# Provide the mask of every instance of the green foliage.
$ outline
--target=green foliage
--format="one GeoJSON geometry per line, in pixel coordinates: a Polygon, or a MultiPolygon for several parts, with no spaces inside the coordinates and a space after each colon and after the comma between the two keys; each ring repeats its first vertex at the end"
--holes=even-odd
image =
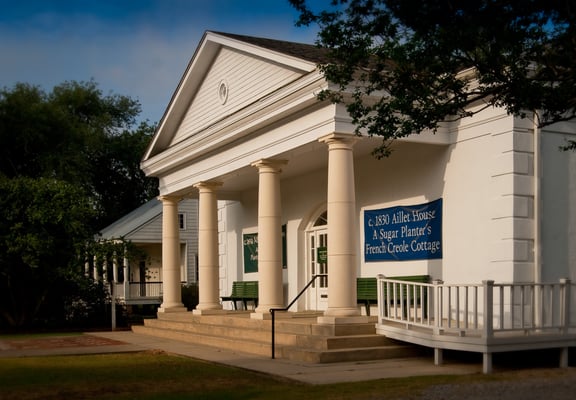
{"type": "Polygon", "coordinates": [[[139,167],[141,157],[154,131],[154,127],[144,121],[133,130],[140,107],[138,102],[125,96],[103,94],[94,81],[86,82],[65,82],[47,93],[38,87],[20,83],[9,89],[0,90],[0,173],[10,178],[21,176],[36,178],[44,177],[62,180],[82,187],[94,206],[96,213],[90,222],[94,231],[107,225],[157,195],[157,181],[146,177],[139,167]]]}
{"type": "Polygon", "coordinates": [[[83,221],[91,219],[93,208],[81,189],[76,186],[55,179],[19,177],[10,179],[0,177],[0,317],[9,325],[18,326],[29,322],[39,311],[50,290],[74,267],[77,247],[90,237],[90,231],[83,221]]]}
{"type": "Polygon", "coordinates": [[[188,311],[191,311],[195,309],[199,302],[199,291],[197,283],[190,283],[192,284],[182,285],[181,290],[181,297],[183,305],[187,308],[188,311]]]}
{"type": "MultiPolygon", "coordinates": [[[[111,322],[110,311],[111,298],[108,291],[102,282],[96,282],[92,279],[77,273],[70,272],[56,282],[53,287],[57,290],[51,290],[45,300],[35,320],[35,325],[47,328],[64,328],[81,329],[100,328],[110,326],[111,322]]],[[[122,311],[118,310],[118,315],[122,316],[122,311]]]]}
{"type": "Polygon", "coordinates": [[[154,127],[142,122],[134,131],[125,131],[108,137],[104,147],[92,155],[91,166],[86,172],[85,178],[90,184],[92,192],[97,194],[97,200],[100,227],[106,226],[143,204],[158,194],[158,183],[156,179],[147,178],[140,168],[141,157],[149,143],[154,132],[154,127]]]}
{"type": "MultiPolygon", "coordinates": [[[[51,324],[55,321],[66,321],[80,312],[71,306],[85,304],[83,315],[92,315],[105,298],[103,291],[94,292],[95,287],[78,281],[77,277],[83,274],[87,241],[91,241],[95,232],[157,195],[157,181],[144,176],[139,167],[140,159],[154,131],[154,127],[145,122],[134,128],[141,105],[128,97],[112,94],[104,95],[94,81],[86,82],[64,82],[47,92],[36,86],[20,83],[11,88],[0,89],[0,325],[23,326],[35,323],[51,324]]],[[[109,251],[109,245],[99,249],[109,251]]]]}
{"type": "Polygon", "coordinates": [[[532,111],[538,111],[539,125],[543,126],[574,118],[576,101],[576,45],[576,8],[568,1],[520,0],[478,0],[474,1],[418,0],[333,0],[322,10],[312,10],[305,0],[289,0],[300,13],[300,24],[319,24],[318,44],[330,50],[334,62],[320,67],[333,87],[321,93],[320,98],[345,103],[359,133],[382,136],[383,142],[374,152],[378,157],[387,156],[391,142],[395,139],[427,130],[436,131],[442,122],[448,122],[471,116],[485,108],[496,106],[505,108],[510,114],[526,118],[532,111]]]}

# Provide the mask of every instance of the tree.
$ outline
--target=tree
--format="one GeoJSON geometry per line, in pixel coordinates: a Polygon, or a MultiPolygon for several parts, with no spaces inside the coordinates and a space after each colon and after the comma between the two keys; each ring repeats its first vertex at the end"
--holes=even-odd
{"type": "Polygon", "coordinates": [[[51,294],[57,292],[67,275],[83,262],[75,256],[78,250],[92,234],[88,227],[83,221],[90,219],[94,209],[80,187],[62,181],[48,178],[38,178],[18,177],[10,179],[0,176],[0,320],[13,327],[26,325],[32,321],[46,303],[51,294]]]}
{"type": "Polygon", "coordinates": [[[86,82],[65,82],[55,87],[48,93],[36,86],[20,83],[9,89],[0,90],[0,173],[9,178],[21,176],[36,178],[47,177],[61,180],[81,186],[92,201],[97,212],[91,222],[92,229],[97,230],[137,207],[157,194],[157,183],[155,179],[145,177],[139,168],[140,159],[154,131],[154,127],[147,122],[143,122],[134,129],[136,117],[140,112],[140,104],[126,96],[103,94],[94,81],[86,82]]]}
{"type": "Polygon", "coordinates": [[[441,123],[471,116],[485,108],[497,106],[516,116],[526,117],[528,112],[537,111],[539,127],[575,118],[576,100],[576,6],[569,0],[332,0],[326,10],[313,11],[304,0],[289,0],[300,13],[299,25],[319,24],[318,45],[330,50],[333,62],[319,67],[334,86],[320,93],[320,98],[345,103],[358,132],[381,136],[383,144],[373,151],[377,157],[387,156],[391,142],[395,139],[428,130],[435,132],[441,123]]]}
{"type": "Polygon", "coordinates": [[[97,199],[99,219],[99,228],[104,227],[158,195],[158,183],[156,179],[148,178],[140,168],[141,157],[149,143],[154,132],[154,127],[146,123],[141,123],[136,130],[132,131],[125,130],[118,134],[108,137],[104,145],[98,152],[91,155],[90,163],[91,167],[86,173],[86,180],[90,182],[91,192],[97,194],[97,199]]]}
{"type": "Polygon", "coordinates": [[[66,82],[55,87],[49,94],[38,87],[20,83],[9,89],[0,89],[0,323],[16,326],[28,325],[35,319],[53,320],[67,318],[65,310],[78,311],[79,299],[87,294],[93,297],[103,293],[77,278],[83,275],[85,245],[99,229],[132,210],[157,194],[157,184],[155,179],[146,178],[139,168],[140,159],[155,129],[147,121],[134,128],[140,108],[139,103],[125,96],[103,95],[95,83],[91,82],[66,82]]]}

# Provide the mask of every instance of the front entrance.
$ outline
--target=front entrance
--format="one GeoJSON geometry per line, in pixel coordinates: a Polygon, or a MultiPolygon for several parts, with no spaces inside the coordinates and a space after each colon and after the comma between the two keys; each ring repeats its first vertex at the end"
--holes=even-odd
{"type": "MultiPolygon", "coordinates": [[[[307,268],[308,282],[316,275],[328,274],[327,251],[327,236],[328,238],[326,211],[317,219],[312,227],[306,232],[307,250],[307,268]]],[[[308,299],[307,303],[310,310],[314,310],[323,311],[327,309],[328,303],[328,278],[327,276],[317,278],[308,291],[308,299]]]]}

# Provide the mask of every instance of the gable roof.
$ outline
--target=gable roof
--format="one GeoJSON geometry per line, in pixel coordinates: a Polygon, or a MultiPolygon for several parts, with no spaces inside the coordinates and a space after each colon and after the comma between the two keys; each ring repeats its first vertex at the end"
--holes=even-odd
{"type": "Polygon", "coordinates": [[[271,39],[232,34],[219,32],[206,31],[174,93],[151,141],[143,157],[143,162],[160,153],[169,147],[172,139],[202,83],[212,64],[222,48],[227,47],[279,65],[284,65],[305,74],[315,71],[318,65],[328,60],[327,51],[314,45],[271,39]]]}
{"type": "Polygon", "coordinates": [[[219,32],[212,32],[214,33],[248,43],[277,52],[296,57],[319,64],[327,63],[329,61],[328,50],[314,45],[287,41],[242,35],[219,32]]]}
{"type": "Polygon", "coordinates": [[[153,199],[144,204],[100,231],[102,238],[109,239],[125,237],[134,232],[157,216],[161,215],[162,211],[162,202],[157,199],[153,199]]]}

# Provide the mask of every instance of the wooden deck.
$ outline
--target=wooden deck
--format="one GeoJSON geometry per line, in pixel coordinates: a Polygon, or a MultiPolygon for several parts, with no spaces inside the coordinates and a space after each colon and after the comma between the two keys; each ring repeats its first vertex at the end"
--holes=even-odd
{"type": "Polygon", "coordinates": [[[377,332],[390,338],[433,348],[436,364],[442,364],[442,350],[446,349],[479,352],[483,354],[483,372],[488,373],[492,372],[492,353],[514,351],[556,348],[561,349],[560,366],[568,366],[568,347],[576,347],[576,286],[565,278],[556,283],[497,284],[492,281],[486,281],[479,285],[464,284],[460,285],[447,285],[437,280],[433,284],[409,283],[378,276],[378,321],[376,327],[377,332]]]}

